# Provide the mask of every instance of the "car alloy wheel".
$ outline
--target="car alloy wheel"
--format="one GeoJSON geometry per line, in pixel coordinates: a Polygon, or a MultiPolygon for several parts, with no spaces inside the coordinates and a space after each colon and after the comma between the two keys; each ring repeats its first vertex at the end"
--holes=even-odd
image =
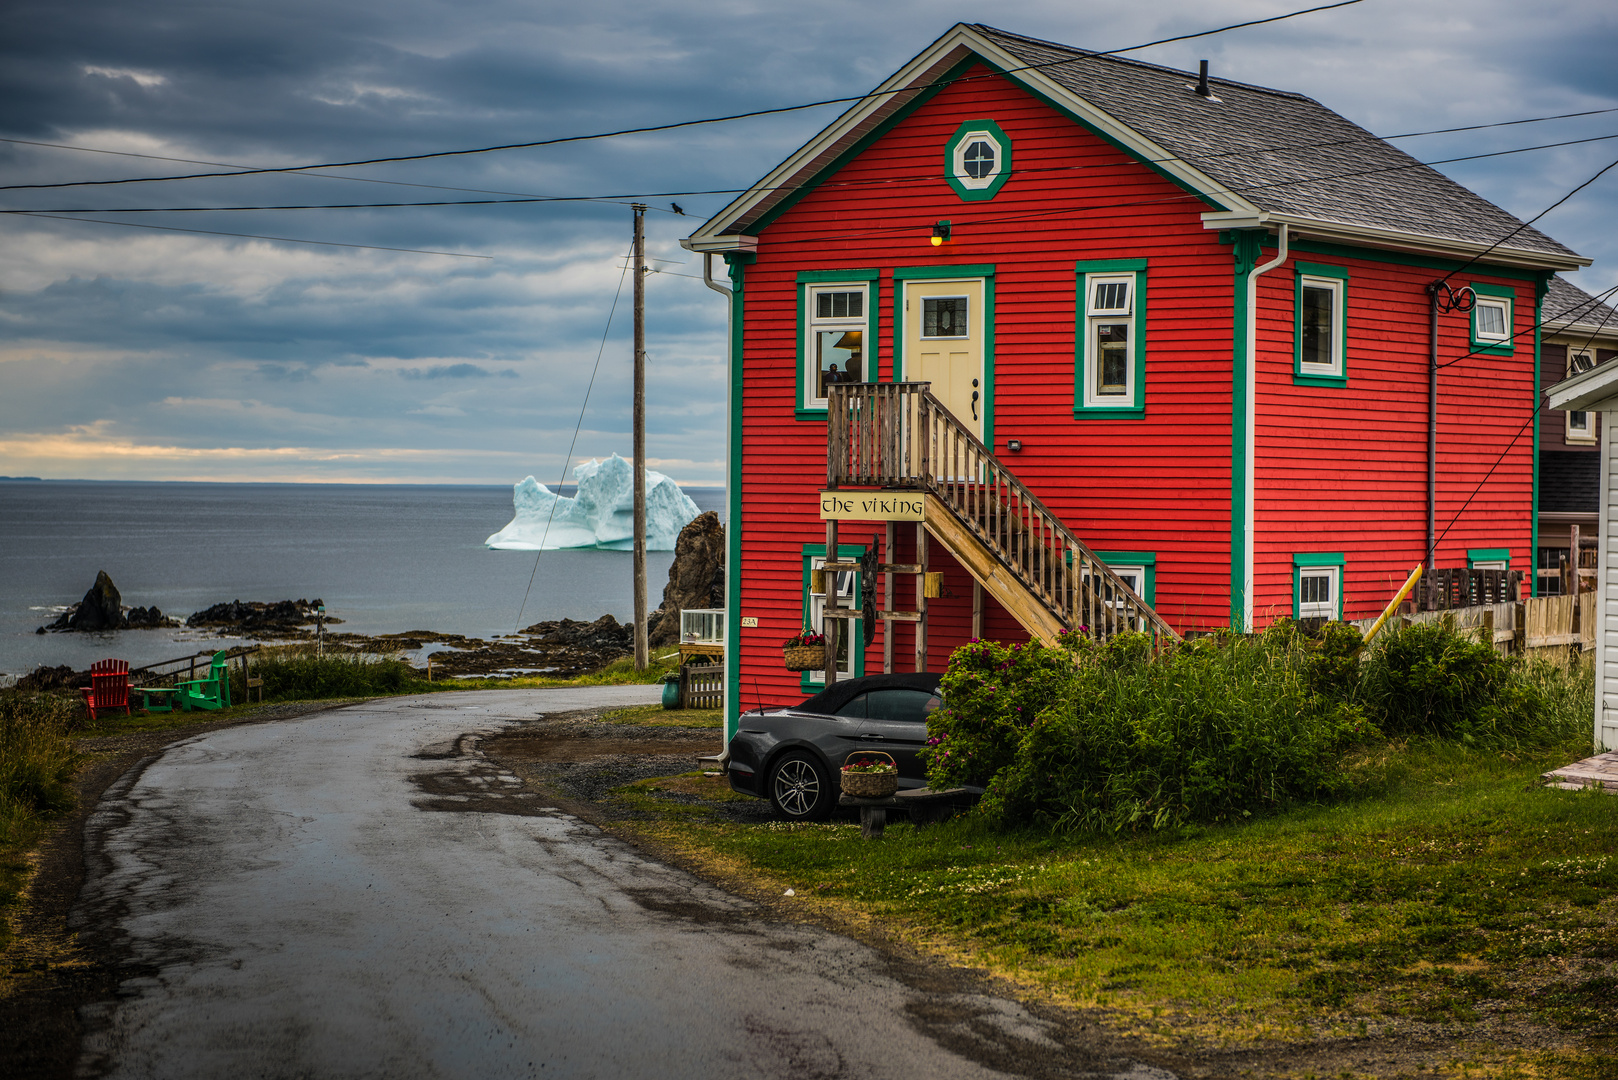
{"type": "Polygon", "coordinates": [[[770,784],[771,801],[777,811],[784,816],[796,820],[823,820],[830,816],[835,797],[830,778],[819,764],[804,753],[791,753],[778,762],[773,771],[770,784]]]}

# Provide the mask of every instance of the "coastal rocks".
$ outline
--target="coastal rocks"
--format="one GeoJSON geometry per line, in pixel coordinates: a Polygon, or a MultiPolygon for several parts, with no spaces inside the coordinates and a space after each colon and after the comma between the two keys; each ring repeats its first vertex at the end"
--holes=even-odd
{"type": "Polygon", "coordinates": [[[678,537],[660,612],[650,623],[650,645],[657,646],[676,644],[679,639],[681,610],[723,608],[725,604],[725,531],[716,512],[709,511],[699,515],[683,528],[678,537]]]}
{"type": "MultiPolygon", "coordinates": [[[[237,600],[213,605],[188,617],[184,626],[191,628],[223,629],[260,636],[304,636],[304,627],[316,621],[318,608],[324,605],[318,598],[311,602],[303,599],[274,602],[244,602],[237,600]]],[[[334,624],[342,621],[328,616],[325,623],[334,624]]]]}
{"type": "Polygon", "coordinates": [[[633,651],[633,626],[619,623],[610,613],[591,623],[567,619],[539,622],[525,629],[521,633],[538,639],[537,644],[548,646],[567,646],[621,654],[633,651]]]}
{"type": "Polygon", "coordinates": [[[98,572],[95,582],[80,602],[59,616],[53,623],[39,628],[36,633],[69,631],[90,632],[136,628],[153,628],[179,625],[176,621],[166,617],[155,607],[123,608],[119,591],[105,570],[98,572]]]}
{"type": "Polygon", "coordinates": [[[42,665],[19,678],[14,685],[15,689],[24,692],[42,692],[90,685],[90,675],[89,671],[77,672],[69,665],[60,665],[52,667],[42,665]]]}

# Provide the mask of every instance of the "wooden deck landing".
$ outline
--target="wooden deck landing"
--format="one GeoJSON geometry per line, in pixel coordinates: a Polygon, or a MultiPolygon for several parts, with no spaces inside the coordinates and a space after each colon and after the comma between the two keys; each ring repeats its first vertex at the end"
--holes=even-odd
{"type": "Polygon", "coordinates": [[[1543,774],[1543,778],[1548,785],[1569,790],[1577,790],[1588,787],[1602,788],[1609,793],[1618,794],[1618,751],[1609,751],[1543,774]]]}

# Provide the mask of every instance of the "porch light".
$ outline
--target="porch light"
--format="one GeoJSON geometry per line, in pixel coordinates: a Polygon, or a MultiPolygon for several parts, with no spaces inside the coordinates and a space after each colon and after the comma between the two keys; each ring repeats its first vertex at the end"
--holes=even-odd
{"type": "Polygon", "coordinates": [[[931,239],[932,245],[936,247],[951,239],[952,226],[950,220],[939,220],[934,224],[931,239]]]}

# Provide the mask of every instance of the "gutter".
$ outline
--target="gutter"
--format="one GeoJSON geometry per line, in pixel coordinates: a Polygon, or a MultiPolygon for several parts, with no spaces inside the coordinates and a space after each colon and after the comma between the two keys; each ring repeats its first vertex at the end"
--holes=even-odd
{"type": "MultiPolygon", "coordinates": [[[[739,433],[731,430],[732,381],[728,376],[730,357],[729,338],[735,294],[732,289],[719,285],[712,276],[712,251],[704,250],[701,254],[703,265],[703,283],[710,289],[725,296],[727,300],[726,332],[727,336],[726,357],[727,376],[726,380],[726,493],[734,489],[730,486],[740,478],[732,476],[733,460],[731,452],[732,440],[739,437],[739,433]]],[[[738,691],[732,680],[725,679],[723,709],[726,717],[731,715],[732,707],[740,703],[734,700],[738,691]]],[[[728,772],[729,758],[728,741],[725,737],[726,727],[722,726],[722,744],[720,753],[712,758],[722,772],[728,772]]],[[[727,593],[726,602],[726,620],[732,619],[737,599],[727,593]]],[[[728,626],[726,632],[727,648],[729,644],[728,626]]]]}
{"type": "Polygon", "coordinates": [[[1283,221],[1278,227],[1278,254],[1271,261],[1252,267],[1246,278],[1245,373],[1244,377],[1245,399],[1243,403],[1244,453],[1243,501],[1244,529],[1242,560],[1242,601],[1241,632],[1252,633],[1255,572],[1254,509],[1256,500],[1255,433],[1257,387],[1256,382],[1256,326],[1258,310],[1258,278],[1286,262],[1289,256],[1289,225],[1283,221]]]}

